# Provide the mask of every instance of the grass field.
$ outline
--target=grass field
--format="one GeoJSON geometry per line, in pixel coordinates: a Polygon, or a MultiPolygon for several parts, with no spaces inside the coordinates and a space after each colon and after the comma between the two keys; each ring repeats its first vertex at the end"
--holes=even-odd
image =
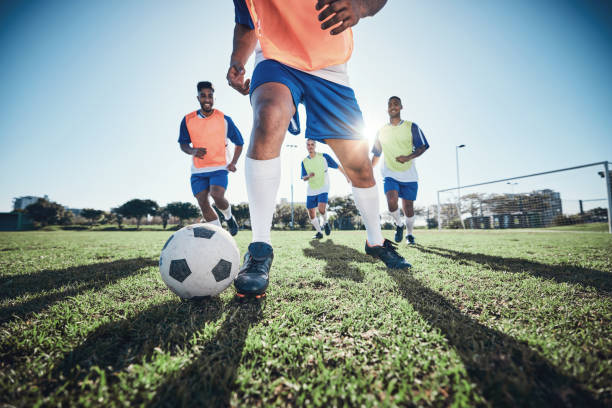
{"type": "MultiPolygon", "coordinates": [[[[195,302],[181,301],[164,286],[158,271],[158,253],[171,232],[157,231],[125,232],[52,231],[44,232],[0,233],[0,406],[305,406],[542,406],[612,406],[612,237],[598,232],[417,231],[418,246],[399,250],[415,265],[411,271],[391,271],[363,254],[364,232],[333,232],[330,239],[310,242],[311,232],[274,232],[275,257],[267,300],[260,302],[238,303],[231,288],[215,299],[195,302]]],[[[251,239],[249,232],[241,232],[236,238],[242,254],[251,239]]]]}

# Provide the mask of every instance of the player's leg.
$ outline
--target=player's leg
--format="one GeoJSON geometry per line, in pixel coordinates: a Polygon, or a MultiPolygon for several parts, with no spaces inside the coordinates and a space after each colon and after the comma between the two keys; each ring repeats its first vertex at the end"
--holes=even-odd
{"type": "Polygon", "coordinates": [[[196,198],[201,209],[205,222],[220,226],[220,222],[215,211],[211,206],[209,200],[209,189],[203,190],[196,194],[196,198]]]}
{"type": "Polygon", "coordinates": [[[317,202],[317,196],[307,196],[307,209],[309,216],[310,221],[317,233],[312,237],[315,239],[320,239],[324,237],[322,233],[321,228],[318,217],[316,216],[317,202]]]}
{"type": "Polygon", "coordinates": [[[223,171],[222,173],[215,176],[216,177],[211,177],[211,181],[210,194],[212,197],[218,210],[220,211],[227,223],[230,234],[234,237],[238,232],[238,225],[231,213],[231,206],[227,199],[224,196],[226,191],[228,179],[227,172],[223,171]]]}
{"type": "MultiPolygon", "coordinates": [[[[277,193],[280,182],[281,172],[280,153],[285,134],[295,110],[292,94],[287,86],[277,82],[268,82],[258,85],[252,93],[251,100],[253,111],[253,128],[245,165],[245,174],[249,204],[249,208],[253,237],[244,258],[244,262],[234,283],[238,295],[261,295],[265,293],[269,280],[269,272],[273,258],[270,236],[271,227],[277,193]]],[[[255,82],[256,71],[252,76],[255,82]]]]}
{"type": "Polygon", "coordinates": [[[210,179],[208,174],[197,173],[191,175],[191,186],[193,195],[197,200],[203,216],[203,222],[209,222],[220,226],[217,215],[210,205],[209,200],[210,179]]]}
{"type": "Polygon", "coordinates": [[[408,183],[404,183],[401,188],[402,205],[405,216],[405,223],[407,231],[406,242],[411,245],[415,243],[415,240],[413,235],[413,231],[415,219],[414,208],[414,201],[415,201],[418,189],[418,185],[417,182],[410,182],[408,183]]]}
{"type": "Polygon", "coordinates": [[[396,227],[396,232],[394,238],[395,242],[401,242],[403,235],[404,224],[401,219],[401,216],[398,204],[398,189],[397,184],[392,178],[386,177],[384,181],[384,189],[387,200],[388,208],[390,214],[394,220],[396,227]]]}
{"type": "Polygon", "coordinates": [[[331,229],[328,222],[327,205],[328,198],[327,197],[327,193],[322,193],[320,196],[320,200],[319,200],[317,209],[321,215],[322,219],[322,223],[325,234],[329,236],[331,233],[331,229]]]}
{"type": "Polygon", "coordinates": [[[326,139],[326,141],[333,150],[351,181],[354,200],[366,227],[367,238],[366,245],[366,253],[381,259],[388,267],[400,269],[411,266],[397,252],[393,243],[383,238],[380,223],[379,199],[371,163],[369,158],[367,141],[350,139],[326,139]]]}
{"type": "Polygon", "coordinates": [[[295,74],[302,82],[304,101],[306,107],[307,121],[306,137],[325,141],[338,157],[352,184],[353,198],[363,220],[367,232],[366,252],[383,260],[388,267],[402,268],[411,266],[395,251],[393,242],[383,239],[380,223],[379,198],[369,154],[368,142],[362,138],[363,116],[356,100],[354,91],[350,87],[345,86],[306,74],[295,74]]]}

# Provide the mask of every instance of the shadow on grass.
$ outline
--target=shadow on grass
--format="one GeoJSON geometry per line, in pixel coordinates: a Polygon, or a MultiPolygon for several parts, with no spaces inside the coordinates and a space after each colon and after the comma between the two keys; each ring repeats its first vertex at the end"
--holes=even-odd
{"type": "Polygon", "coordinates": [[[305,256],[325,261],[327,262],[324,273],[327,278],[351,279],[356,282],[362,282],[364,278],[364,272],[357,267],[353,262],[366,263],[377,263],[377,260],[353,248],[336,244],[331,239],[322,242],[318,240],[310,241],[311,248],[304,248],[303,252],[305,256]]]}
{"type": "Polygon", "coordinates": [[[518,273],[525,272],[537,277],[554,280],[560,283],[566,283],[579,284],[592,287],[600,293],[608,296],[612,295],[612,273],[571,265],[553,265],[540,263],[519,258],[508,258],[477,253],[462,252],[444,248],[434,247],[425,247],[418,245],[416,247],[419,251],[447,258],[460,263],[465,264],[470,261],[485,265],[497,271],[506,271],[514,273],[518,273]]]}
{"type": "Polygon", "coordinates": [[[24,302],[0,308],[0,324],[17,317],[23,317],[30,313],[41,311],[56,302],[91,289],[100,289],[121,279],[137,273],[144,268],[159,265],[157,260],[142,258],[132,258],[134,259],[120,260],[55,270],[45,270],[24,275],[0,278],[0,300],[13,299],[20,296],[42,294],[24,302]]]}
{"type": "MultiPolygon", "coordinates": [[[[591,395],[579,381],[561,372],[527,344],[519,341],[503,333],[485,326],[465,315],[444,297],[417,281],[409,270],[397,270],[387,269],[388,274],[396,282],[401,293],[432,328],[438,328],[463,361],[471,381],[476,384],[482,394],[492,406],[515,407],[521,406],[542,407],[577,406],[599,407],[604,405],[591,395]]],[[[352,261],[373,263],[377,261],[352,248],[334,244],[329,255],[337,254],[350,255],[352,261]]]]}
{"type": "Polygon", "coordinates": [[[498,331],[487,327],[465,315],[441,295],[421,284],[407,271],[389,270],[389,274],[396,282],[401,292],[419,314],[434,328],[438,328],[461,358],[471,379],[478,387],[485,398],[492,406],[525,407],[552,407],[569,406],[592,407],[603,406],[575,379],[562,373],[544,358],[526,344],[498,331]]]}
{"type": "Polygon", "coordinates": [[[193,334],[203,328],[206,323],[217,320],[222,315],[223,305],[219,297],[195,301],[170,301],[150,307],[130,318],[113,321],[100,326],[87,336],[86,341],[66,354],[50,377],[64,383],[67,379],[75,388],[94,365],[106,371],[106,378],[110,381],[114,380],[112,374],[120,372],[132,364],[139,364],[150,358],[155,352],[168,352],[173,355],[177,350],[188,347],[193,334]]]}
{"type": "Polygon", "coordinates": [[[209,341],[202,347],[201,351],[190,364],[178,372],[171,374],[166,382],[160,386],[152,404],[156,407],[225,407],[230,406],[231,393],[235,388],[235,381],[249,329],[261,319],[262,313],[262,304],[258,302],[242,302],[234,300],[230,303],[227,317],[213,339],[209,341]]]}

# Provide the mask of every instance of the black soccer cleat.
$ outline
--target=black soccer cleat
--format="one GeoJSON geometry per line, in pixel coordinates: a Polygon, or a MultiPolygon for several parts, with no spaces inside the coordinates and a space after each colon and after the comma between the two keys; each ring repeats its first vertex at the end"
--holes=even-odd
{"type": "Polygon", "coordinates": [[[415,240],[413,235],[411,234],[410,234],[406,236],[407,244],[412,245],[416,244],[415,243],[415,240]]]}
{"type": "Polygon", "coordinates": [[[374,257],[382,260],[388,268],[394,269],[398,269],[411,268],[411,264],[410,264],[397,252],[396,248],[396,244],[385,238],[383,245],[373,246],[368,245],[367,240],[365,246],[365,253],[374,257]]]}
{"type": "Polygon", "coordinates": [[[321,232],[317,232],[313,237],[312,239],[322,239],[324,237],[322,233],[321,232]]]}
{"type": "Polygon", "coordinates": [[[326,235],[329,236],[331,233],[331,229],[329,223],[325,223],[324,226],[324,230],[326,235]]]}
{"type": "Polygon", "coordinates": [[[234,217],[233,216],[228,220],[226,220],[230,234],[233,236],[234,236],[238,233],[239,227],[234,217]]]}
{"type": "Polygon", "coordinates": [[[257,298],[264,296],[269,282],[269,272],[274,257],[272,247],[268,244],[264,242],[254,242],[249,245],[248,250],[244,257],[243,265],[239,271],[234,283],[238,297],[253,296],[257,298]]]}
{"type": "Polygon", "coordinates": [[[395,236],[394,238],[395,242],[399,242],[398,243],[402,241],[403,235],[404,226],[401,226],[397,225],[396,228],[395,236]]]}

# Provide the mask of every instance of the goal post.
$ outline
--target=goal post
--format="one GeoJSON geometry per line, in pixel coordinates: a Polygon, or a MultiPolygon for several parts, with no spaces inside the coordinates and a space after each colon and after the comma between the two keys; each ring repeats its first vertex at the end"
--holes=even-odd
{"type": "Polygon", "coordinates": [[[444,189],[437,191],[437,220],[438,228],[470,228],[474,229],[513,228],[528,228],[547,227],[572,224],[583,224],[607,221],[607,231],[612,234],[612,183],[608,160],[583,165],[506,178],[444,189]],[[604,171],[593,171],[593,167],[598,167],[604,171]]]}

